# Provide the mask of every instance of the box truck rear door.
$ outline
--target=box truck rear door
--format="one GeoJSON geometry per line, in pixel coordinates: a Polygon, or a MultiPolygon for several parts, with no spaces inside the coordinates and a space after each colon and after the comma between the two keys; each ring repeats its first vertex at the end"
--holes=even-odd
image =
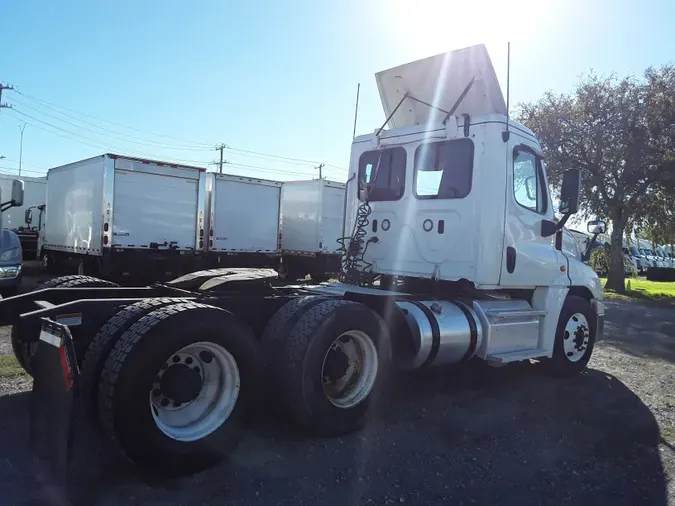
{"type": "Polygon", "coordinates": [[[198,179],[180,177],[115,169],[115,179],[113,233],[113,246],[132,248],[147,248],[153,243],[161,245],[174,243],[179,249],[191,249],[195,247],[198,199],[198,179]]]}

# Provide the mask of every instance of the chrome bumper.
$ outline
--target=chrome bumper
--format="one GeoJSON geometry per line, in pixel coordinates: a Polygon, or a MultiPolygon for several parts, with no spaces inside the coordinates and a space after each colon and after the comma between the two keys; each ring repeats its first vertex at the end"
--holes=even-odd
{"type": "Polygon", "coordinates": [[[592,303],[592,307],[597,319],[596,328],[596,333],[595,342],[603,341],[604,337],[605,306],[603,302],[593,298],[592,303]]]}
{"type": "Polygon", "coordinates": [[[6,266],[0,267],[0,281],[7,279],[13,279],[17,278],[20,274],[22,269],[22,265],[15,265],[11,266],[6,266]]]}

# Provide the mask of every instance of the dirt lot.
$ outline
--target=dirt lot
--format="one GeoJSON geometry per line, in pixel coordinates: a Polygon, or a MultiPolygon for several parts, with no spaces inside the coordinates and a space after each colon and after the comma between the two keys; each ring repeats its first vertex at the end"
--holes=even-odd
{"type": "MultiPolygon", "coordinates": [[[[338,439],[312,439],[303,437],[272,420],[264,420],[255,426],[228,463],[194,477],[159,484],[142,478],[90,436],[79,439],[70,483],[83,505],[141,504],[146,505],[221,505],[227,503],[241,505],[464,504],[637,505],[675,505],[675,308],[614,301],[608,304],[607,340],[598,346],[589,371],[574,380],[555,380],[541,374],[535,365],[515,365],[500,369],[465,367],[397,378],[378,420],[360,434],[338,439]]],[[[29,381],[23,378],[0,378],[0,481],[2,505],[20,504],[35,489],[27,455],[27,408],[29,381]]],[[[11,353],[5,337],[0,336],[0,353],[11,353]]]]}

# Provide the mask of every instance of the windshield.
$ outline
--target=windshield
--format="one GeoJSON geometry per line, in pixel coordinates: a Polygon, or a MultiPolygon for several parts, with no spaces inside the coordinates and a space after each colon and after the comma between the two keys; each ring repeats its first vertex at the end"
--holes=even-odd
{"type": "Polygon", "coordinates": [[[654,256],[654,254],[652,250],[650,249],[644,248],[640,250],[644,255],[649,256],[654,256]]]}
{"type": "Polygon", "coordinates": [[[630,253],[634,256],[640,256],[640,252],[638,250],[635,246],[630,246],[629,249],[630,253]]]}

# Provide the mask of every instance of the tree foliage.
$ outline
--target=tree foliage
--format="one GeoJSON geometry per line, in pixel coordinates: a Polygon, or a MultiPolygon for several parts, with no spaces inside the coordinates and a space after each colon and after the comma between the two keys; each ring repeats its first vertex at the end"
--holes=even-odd
{"type": "Polygon", "coordinates": [[[658,209],[670,204],[675,193],[675,66],[667,65],[659,68],[648,68],[640,79],[630,76],[620,79],[614,75],[600,76],[593,73],[580,79],[573,92],[558,94],[549,91],[538,101],[520,105],[520,121],[533,130],[538,137],[547,160],[549,178],[554,185],[560,183],[563,171],[571,167],[582,170],[582,198],[584,215],[608,220],[611,225],[611,259],[607,287],[619,291],[624,291],[624,273],[622,257],[622,239],[625,230],[638,227],[656,219],[658,209]]]}

